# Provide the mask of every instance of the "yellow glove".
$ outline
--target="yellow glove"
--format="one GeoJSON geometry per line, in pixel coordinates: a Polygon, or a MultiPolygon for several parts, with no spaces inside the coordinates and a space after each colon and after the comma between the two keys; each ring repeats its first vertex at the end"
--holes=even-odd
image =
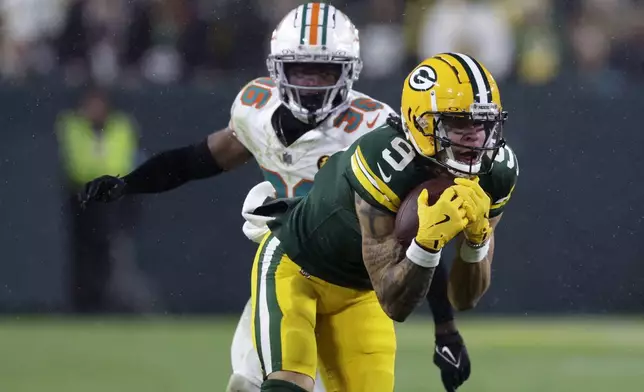
{"type": "Polygon", "coordinates": [[[465,201],[463,206],[466,212],[466,216],[469,222],[464,231],[464,235],[469,242],[474,245],[479,245],[485,243],[490,237],[492,230],[489,221],[489,213],[491,202],[490,198],[481,187],[479,184],[478,176],[474,179],[457,178],[453,187],[456,194],[465,201]]]}
{"type": "Polygon", "coordinates": [[[423,190],[418,197],[418,210],[419,226],[415,241],[422,247],[431,251],[438,252],[447,243],[465,228],[469,222],[464,208],[464,199],[459,197],[452,186],[446,189],[435,204],[431,206],[428,205],[428,194],[427,190],[423,190]]]}

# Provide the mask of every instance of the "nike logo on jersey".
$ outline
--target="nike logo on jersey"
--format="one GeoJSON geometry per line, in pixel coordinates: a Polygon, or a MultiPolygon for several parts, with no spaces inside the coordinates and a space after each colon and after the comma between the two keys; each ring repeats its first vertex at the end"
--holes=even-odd
{"type": "Polygon", "coordinates": [[[392,177],[391,175],[385,175],[379,163],[377,163],[377,165],[381,178],[386,182],[384,183],[389,183],[392,177]]]}
{"type": "Polygon", "coordinates": [[[367,126],[369,129],[373,128],[377,121],[380,115],[380,113],[378,113],[376,117],[371,122],[367,122],[367,126]]]}
{"type": "Polygon", "coordinates": [[[450,347],[444,346],[439,349],[438,345],[436,348],[436,353],[439,355],[448,362],[454,366],[458,368],[460,365],[460,355],[458,361],[457,361],[455,357],[449,348],[450,347]]]}
{"type": "Polygon", "coordinates": [[[429,227],[433,227],[443,223],[447,222],[451,219],[449,215],[445,214],[444,215],[444,219],[435,223],[429,227]]]}

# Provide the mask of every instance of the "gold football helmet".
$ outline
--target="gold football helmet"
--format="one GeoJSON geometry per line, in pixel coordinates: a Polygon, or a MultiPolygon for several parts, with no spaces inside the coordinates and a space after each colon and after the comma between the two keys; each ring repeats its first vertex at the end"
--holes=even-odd
{"type": "MultiPolygon", "coordinates": [[[[401,109],[402,125],[407,137],[420,155],[424,156],[444,167],[457,176],[470,176],[482,174],[481,164],[486,155],[492,163],[498,151],[505,143],[501,133],[507,114],[502,108],[499,89],[492,75],[475,58],[459,53],[443,53],[424,60],[407,76],[402,90],[401,109]]],[[[491,168],[491,164],[483,166],[491,168]]]]}

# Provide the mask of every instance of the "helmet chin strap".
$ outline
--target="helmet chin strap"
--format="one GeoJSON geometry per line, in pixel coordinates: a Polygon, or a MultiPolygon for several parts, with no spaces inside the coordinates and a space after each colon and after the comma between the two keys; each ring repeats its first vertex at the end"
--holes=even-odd
{"type": "Polygon", "coordinates": [[[447,158],[443,161],[448,171],[452,174],[458,177],[467,178],[472,176],[476,176],[480,170],[481,164],[480,162],[476,164],[472,165],[465,164],[453,159],[447,158]]]}
{"type": "Polygon", "coordinates": [[[460,177],[466,177],[472,175],[476,175],[480,171],[481,163],[481,159],[475,164],[468,164],[458,161],[455,157],[454,152],[452,149],[451,143],[446,143],[440,142],[441,148],[444,152],[444,154],[441,160],[448,169],[454,174],[459,176],[460,177]],[[457,174],[454,173],[461,173],[457,174]]]}
{"type": "Polygon", "coordinates": [[[315,124],[321,120],[320,116],[315,115],[308,110],[297,104],[291,101],[285,105],[297,120],[307,124],[315,124]]]}
{"type": "Polygon", "coordinates": [[[317,124],[318,120],[315,115],[311,114],[304,114],[298,111],[295,111],[291,110],[291,112],[296,119],[304,123],[312,125],[317,124]]]}
{"type": "Polygon", "coordinates": [[[343,110],[348,106],[348,102],[344,102],[337,106],[321,114],[317,115],[309,112],[309,111],[294,103],[291,102],[285,105],[291,112],[295,118],[304,123],[313,125],[318,124],[322,122],[330,116],[343,110]],[[303,113],[304,110],[308,113],[303,113]]]}

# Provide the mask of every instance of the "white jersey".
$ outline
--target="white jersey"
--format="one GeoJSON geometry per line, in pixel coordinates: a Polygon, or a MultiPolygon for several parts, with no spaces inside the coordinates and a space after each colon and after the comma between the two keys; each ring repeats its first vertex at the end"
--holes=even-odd
{"type": "MultiPolygon", "coordinates": [[[[348,147],[361,136],[385,124],[387,118],[393,111],[388,105],[375,100],[364,94],[354,91],[350,92],[348,104],[332,113],[327,119],[316,128],[305,133],[288,147],[281,142],[272,124],[272,116],[281,104],[274,82],[269,78],[260,78],[252,81],[241,90],[232,106],[229,128],[234,131],[238,139],[250,152],[255,158],[261,169],[265,178],[275,190],[277,197],[303,196],[310,190],[316,173],[329,156],[348,147]]],[[[235,332],[231,354],[233,373],[228,391],[259,391],[262,380],[262,371],[258,355],[252,343],[251,326],[251,307],[249,302],[235,332]],[[248,389],[238,388],[239,375],[242,383],[249,379],[255,388],[248,389]]],[[[264,224],[258,223],[256,228],[243,213],[254,211],[253,203],[257,201],[261,204],[265,197],[254,198],[253,192],[264,193],[264,182],[253,188],[246,199],[242,213],[246,219],[244,226],[244,232],[248,238],[258,242],[267,229],[264,224]]],[[[325,390],[318,372],[314,392],[324,392],[325,390]]]]}
{"type": "Polygon", "coordinates": [[[240,142],[248,149],[255,158],[261,169],[266,180],[271,182],[277,192],[277,197],[303,196],[310,190],[315,175],[329,156],[350,146],[353,142],[366,133],[383,125],[389,115],[394,112],[389,106],[357,91],[352,91],[349,95],[349,103],[333,113],[316,128],[307,132],[289,146],[285,146],[280,140],[272,124],[272,117],[275,111],[281,104],[274,82],[269,78],[259,78],[248,83],[240,92],[232,105],[230,127],[235,133],[240,142]]]}

